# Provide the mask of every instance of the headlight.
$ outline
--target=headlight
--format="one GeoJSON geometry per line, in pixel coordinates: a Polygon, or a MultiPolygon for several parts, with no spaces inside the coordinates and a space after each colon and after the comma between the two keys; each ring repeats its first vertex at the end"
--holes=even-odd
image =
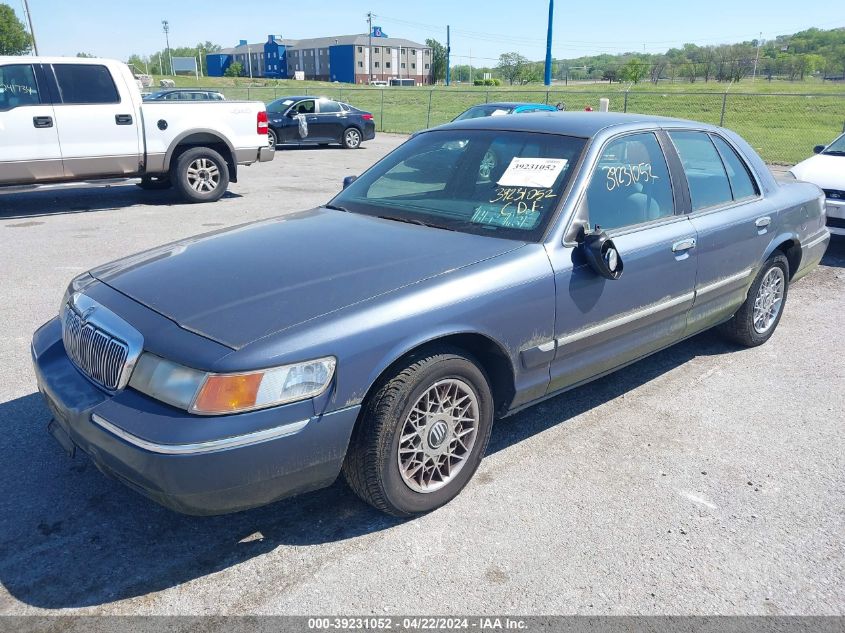
{"type": "Polygon", "coordinates": [[[201,415],[226,414],[265,408],[315,397],[327,389],[333,377],[336,361],[333,356],[300,363],[236,374],[212,374],[185,367],[146,352],[141,356],[128,385],[145,394],[172,405],[201,415]]]}

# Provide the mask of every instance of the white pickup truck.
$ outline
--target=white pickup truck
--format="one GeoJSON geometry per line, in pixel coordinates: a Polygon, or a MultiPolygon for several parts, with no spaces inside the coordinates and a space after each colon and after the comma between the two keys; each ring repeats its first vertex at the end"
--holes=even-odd
{"type": "Polygon", "coordinates": [[[119,178],[141,178],[140,186],[145,189],[175,188],[188,202],[217,201],[237,177],[237,166],[272,160],[274,153],[267,143],[267,117],[264,103],[239,101],[143,101],[130,69],[121,61],[98,59],[0,56],[0,191],[11,186],[25,186],[119,178]]]}

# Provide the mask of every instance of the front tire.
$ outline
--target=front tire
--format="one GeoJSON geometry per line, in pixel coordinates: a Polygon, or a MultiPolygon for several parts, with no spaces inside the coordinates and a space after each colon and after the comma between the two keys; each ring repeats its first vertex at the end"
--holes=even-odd
{"type": "Polygon", "coordinates": [[[207,147],[196,147],[187,150],[181,154],[172,168],[170,180],[174,183],[176,189],[187,202],[195,203],[202,202],[212,202],[220,199],[227,189],[229,182],[229,172],[227,163],[219,153],[207,147]]]}
{"type": "Polygon", "coordinates": [[[345,479],[358,496],[378,509],[395,516],[409,517],[429,512],[449,502],[462,490],[475,473],[487,447],[493,423],[493,398],[486,375],[472,357],[458,350],[446,347],[437,347],[411,356],[404,367],[377,386],[374,394],[366,401],[353,434],[343,468],[345,479]]]}
{"type": "Polygon", "coordinates": [[[362,140],[361,132],[356,127],[350,127],[345,130],[342,139],[343,147],[347,149],[356,149],[360,147],[362,140]]]}
{"type": "Polygon", "coordinates": [[[782,253],[778,252],[767,260],[752,284],[745,301],[732,318],[721,326],[721,332],[730,340],[747,347],[754,347],[765,343],[773,334],[779,323],[787,297],[790,272],[788,259],[782,253]]]}

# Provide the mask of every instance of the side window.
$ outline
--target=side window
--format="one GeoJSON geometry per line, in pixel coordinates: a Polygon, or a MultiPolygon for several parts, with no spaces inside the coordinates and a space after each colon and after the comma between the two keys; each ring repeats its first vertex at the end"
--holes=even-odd
{"type": "Polygon", "coordinates": [[[701,132],[676,131],[668,133],[676,147],[682,162],[689,186],[693,211],[732,202],[733,198],[727,175],[721,159],[708,134],[701,132]]]}
{"type": "Polygon", "coordinates": [[[77,64],[54,64],[53,67],[62,97],[62,102],[66,104],[102,104],[119,103],[120,99],[117,89],[107,68],[101,65],[77,64]]]}
{"type": "Polygon", "coordinates": [[[328,100],[321,100],[319,103],[319,109],[320,113],[340,113],[341,109],[340,104],[334,101],[328,100]]]}
{"type": "Polygon", "coordinates": [[[7,110],[17,107],[42,104],[32,64],[13,64],[0,67],[0,110],[7,110]]]}
{"type": "Polygon", "coordinates": [[[723,160],[729,178],[734,200],[739,200],[756,196],[759,192],[749,173],[748,169],[743,160],[738,156],[733,148],[723,139],[717,136],[713,136],[713,141],[717,148],[723,160]]]}
{"type": "Polygon", "coordinates": [[[592,228],[611,229],[640,224],[675,214],[671,182],[666,161],[657,139],[653,133],[641,133],[626,136],[612,141],[605,147],[592,178],[583,203],[587,206],[586,215],[592,228]]]}
{"type": "Polygon", "coordinates": [[[308,100],[297,103],[294,107],[294,111],[299,114],[313,114],[315,111],[315,102],[312,100],[308,100]]]}

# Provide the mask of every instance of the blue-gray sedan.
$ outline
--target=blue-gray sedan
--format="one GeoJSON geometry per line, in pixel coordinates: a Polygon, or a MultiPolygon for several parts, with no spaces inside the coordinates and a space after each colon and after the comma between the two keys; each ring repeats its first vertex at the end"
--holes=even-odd
{"type": "Polygon", "coordinates": [[[330,484],[342,472],[354,491],[377,508],[404,517],[429,511],[451,500],[470,480],[485,451],[493,421],[603,375],[715,325],[741,345],[761,345],[772,335],[782,314],[789,286],[819,263],[828,243],[822,191],[808,183],[777,184],[755,152],[733,132],[704,124],[646,116],[590,113],[542,113],[457,122],[418,134],[346,186],[328,205],[189,239],[98,267],[71,281],[58,315],[35,332],[32,349],[38,384],[54,416],[48,428],[70,453],[82,449],[99,467],[154,500],[182,512],[203,514],[236,511],[330,484]]]}

